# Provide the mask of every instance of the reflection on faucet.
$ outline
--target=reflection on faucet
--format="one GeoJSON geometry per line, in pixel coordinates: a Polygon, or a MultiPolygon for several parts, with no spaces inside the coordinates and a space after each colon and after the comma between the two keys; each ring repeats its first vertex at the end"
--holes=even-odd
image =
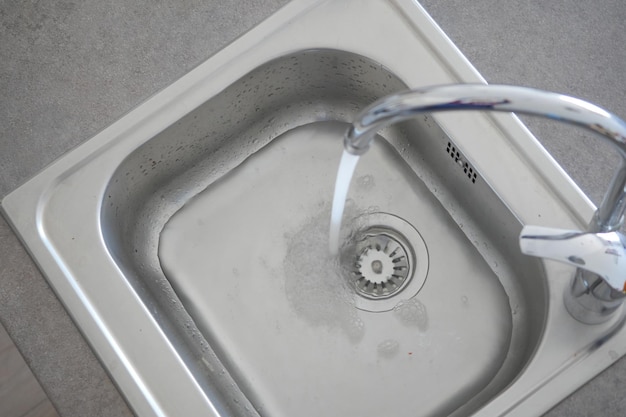
{"type": "Polygon", "coordinates": [[[613,288],[621,293],[625,292],[626,278],[626,237],[619,232],[597,233],[573,231],[536,226],[525,226],[520,236],[520,245],[522,252],[526,254],[555,260],[573,265],[594,273],[601,277],[613,288]]]}
{"type": "Polygon", "coordinates": [[[521,252],[529,255],[557,260],[578,267],[570,292],[565,298],[568,311],[579,321],[590,324],[598,323],[608,320],[619,307],[626,294],[626,251],[625,247],[626,237],[616,230],[621,227],[626,206],[626,123],[616,116],[597,106],[573,97],[523,87],[496,85],[461,84],[429,87],[405,92],[380,99],[361,112],[356,118],[344,138],[344,148],[353,155],[361,155],[367,151],[376,132],[387,126],[413,117],[419,114],[443,111],[473,110],[513,112],[535,115],[583,127],[599,135],[613,145],[622,158],[600,206],[590,222],[587,232],[568,231],[526,225],[520,237],[521,252]]]}
{"type": "Polygon", "coordinates": [[[587,324],[596,324],[608,320],[621,304],[626,292],[626,236],[619,232],[598,233],[573,231],[536,226],[524,226],[520,236],[520,248],[524,254],[550,259],[578,267],[571,289],[565,296],[565,303],[568,310],[574,317],[587,324]]]}

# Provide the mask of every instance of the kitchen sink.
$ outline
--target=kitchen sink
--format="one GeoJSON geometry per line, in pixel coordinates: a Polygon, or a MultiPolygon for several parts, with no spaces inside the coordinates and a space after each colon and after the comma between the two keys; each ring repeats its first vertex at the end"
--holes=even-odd
{"type": "Polygon", "coordinates": [[[296,0],[90,140],[53,163],[2,201],[3,211],[135,412],[143,416],[315,416],[324,415],[395,416],[540,415],[626,353],[626,338],[621,311],[604,324],[584,325],[568,315],[562,300],[575,268],[522,255],[517,238],[525,224],[584,229],[596,208],[513,114],[427,114],[382,130],[355,170],[344,218],[341,257],[328,255],[330,204],[345,131],[357,113],[378,98],[407,88],[448,83],[485,83],[420,6],[409,0],[368,2],[296,0]],[[377,268],[394,268],[393,289],[376,282],[377,268]]]}

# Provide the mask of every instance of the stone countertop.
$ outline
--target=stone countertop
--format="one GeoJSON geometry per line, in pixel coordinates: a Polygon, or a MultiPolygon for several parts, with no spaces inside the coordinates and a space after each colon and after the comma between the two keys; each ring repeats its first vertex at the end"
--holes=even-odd
{"type": "MultiPolygon", "coordinates": [[[[4,196],[62,154],[97,133],[157,91],[165,87],[283,5],[287,0],[186,0],[169,2],[143,0],[102,2],[93,0],[52,0],[45,2],[6,0],[0,8],[0,152],[0,197],[4,196]]],[[[489,82],[530,86],[580,96],[626,118],[626,78],[626,4],[621,0],[599,0],[592,3],[566,0],[520,2],[515,0],[421,0],[424,7],[489,82]]],[[[117,416],[132,414],[75,326],[5,221],[0,218],[0,319],[62,416],[117,416]]],[[[579,138],[580,132],[541,120],[523,118],[527,125],[597,205],[617,160],[593,138],[579,138]]],[[[626,359],[621,360],[552,410],[547,416],[618,415],[626,406],[626,359]]]]}

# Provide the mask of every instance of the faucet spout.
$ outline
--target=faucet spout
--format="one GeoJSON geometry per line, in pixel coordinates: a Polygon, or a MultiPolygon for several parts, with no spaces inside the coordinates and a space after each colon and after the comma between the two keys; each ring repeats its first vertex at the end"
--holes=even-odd
{"type": "Polygon", "coordinates": [[[524,87],[501,85],[467,84],[453,84],[416,89],[385,97],[373,103],[356,116],[355,120],[344,137],[344,146],[347,152],[360,156],[368,150],[376,132],[392,124],[415,117],[420,114],[447,111],[459,111],[463,110],[512,112],[539,116],[579,126],[597,134],[611,144],[621,157],[621,163],[614,176],[601,204],[589,226],[589,231],[598,232],[610,232],[620,228],[626,208],[626,123],[615,115],[595,105],[573,97],[524,87]]]}
{"type": "Polygon", "coordinates": [[[597,134],[603,139],[609,142],[621,157],[621,162],[613,177],[601,204],[590,221],[586,232],[568,231],[526,225],[520,237],[521,252],[533,256],[557,260],[578,267],[573,279],[570,293],[565,295],[565,303],[568,310],[577,320],[589,324],[595,324],[608,320],[621,304],[626,294],[626,236],[617,231],[622,225],[626,208],[626,123],[615,115],[595,105],[573,97],[529,88],[503,85],[459,84],[429,87],[404,92],[380,99],[362,111],[356,118],[344,137],[344,146],[347,152],[360,156],[368,150],[376,132],[391,124],[412,118],[419,114],[446,111],[472,110],[510,112],[534,115],[578,126],[597,134]]]}

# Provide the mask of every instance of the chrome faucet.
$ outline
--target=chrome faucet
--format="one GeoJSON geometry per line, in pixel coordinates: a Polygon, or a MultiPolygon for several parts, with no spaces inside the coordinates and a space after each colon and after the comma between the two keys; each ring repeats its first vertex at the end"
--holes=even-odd
{"type": "Polygon", "coordinates": [[[590,222],[586,232],[556,229],[537,226],[525,226],[520,235],[520,249],[525,254],[560,261],[577,267],[569,290],[565,296],[565,305],[572,316],[583,323],[594,324],[607,321],[620,306],[626,294],[626,236],[617,230],[622,226],[626,203],[626,123],[616,116],[590,103],[573,97],[522,87],[499,85],[459,84],[422,88],[388,96],[377,101],[362,111],[356,118],[344,137],[344,148],[350,153],[357,155],[365,153],[371,144],[375,133],[388,125],[411,118],[419,114],[446,111],[471,110],[513,112],[540,116],[582,127],[596,133],[613,145],[622,158],[602,202],[590,222]]]}

